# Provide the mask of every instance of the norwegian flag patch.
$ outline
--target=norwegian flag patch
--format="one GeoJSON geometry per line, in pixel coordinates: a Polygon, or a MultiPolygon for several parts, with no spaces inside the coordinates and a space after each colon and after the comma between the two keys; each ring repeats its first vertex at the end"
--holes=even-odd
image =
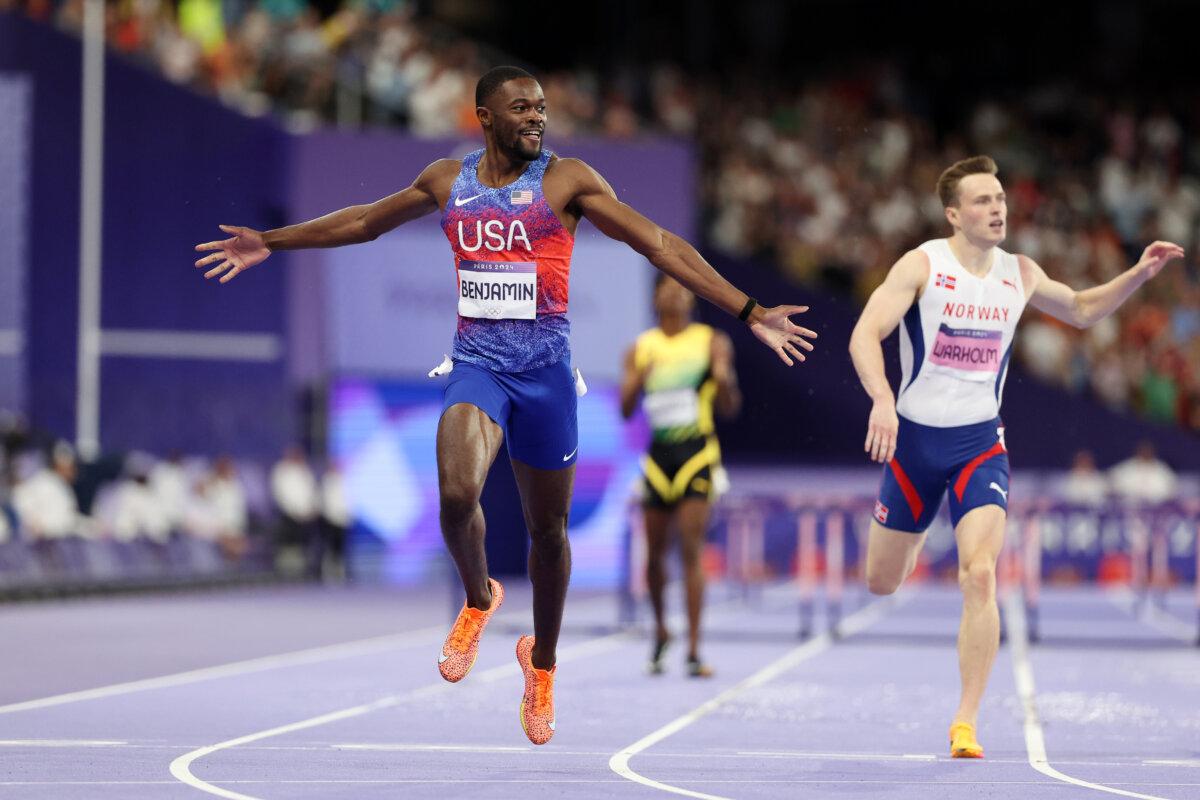
{"type": "Polygon", "coordinates": [[[878,500],[877,499],[874,509],[874,516],[876,520],[882,524],[886,524],[889,512],[888,507],[878,500]]]}
{"type": "Polygon", "coordinates": [[[935,281],[935,286],[941,288],[946,288],[950,290],[955,290],[956,286],[956,276],[941,273],[937,273],[935,281]]]}
{"type": "Polygon", "coordinates": [[[530,205],[533,201],[533,192],[530,190],[512,190],[510,197],[510,203],[513,205],[530,205]]]}

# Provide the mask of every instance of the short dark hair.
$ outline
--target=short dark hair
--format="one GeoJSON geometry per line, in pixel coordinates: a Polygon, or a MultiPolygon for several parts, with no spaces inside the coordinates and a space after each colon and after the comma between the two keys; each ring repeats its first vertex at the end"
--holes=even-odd
{"type": "Polygon", "coordinates": [[[958,161],[943,171],[938,180],[936,188],[940,199],[944,207],[958,206],[958,191],[960,181],[968,175],[977,174],[997,174],[998,168],[995,162],[990,156],[980,155],[958,161]]]}
{"type": "Polygon", "coordinates": [[[499,66],[491,69],[482,76],[477,83],[475,94],[476,107],[484,106],[492,93],[506,82],[516,79],[534,79],[534,76],[525,70],[515,66],[499,66]]]}

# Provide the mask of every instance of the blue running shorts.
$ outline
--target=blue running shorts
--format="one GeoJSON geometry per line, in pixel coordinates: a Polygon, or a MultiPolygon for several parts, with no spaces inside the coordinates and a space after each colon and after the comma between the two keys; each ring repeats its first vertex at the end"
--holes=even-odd
{"type": "Polygon", "coordinates": [[[443,413],[455,404],[466,403],[478,407],[503,429],[510,457],[537,469],[556,470],[570,466],[576,462],[578,448],[577,399],[574,375],[567,357],[554,364],[521,372],[499,372],[461,361],[455,361],[444,392],[443,413]]]}
{"type": "Polygon", "coordinates": [[[992,504],[1007,510],[1009,483],[1009,462],[1000,419],[956,427],[941,428],[922,425],[900,417],[896,453],[885,467],[874,515],[875,520],[889,529],[917,533],[924,533],[938,512],[944,495],[949,489],[951,522],[956,527],[964,515],[975,508],[992,504]]]}

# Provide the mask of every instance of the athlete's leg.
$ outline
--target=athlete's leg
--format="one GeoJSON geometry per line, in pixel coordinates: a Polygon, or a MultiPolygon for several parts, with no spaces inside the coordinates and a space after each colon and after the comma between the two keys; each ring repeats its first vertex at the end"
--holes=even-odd
{"type": "Polygon", "coordinates": [[[575,468],[574,464],[557,470],[538,469],[512,458],[512,465],[521,497],[526,524],[531,537],[529,572],[533,588],[533,606],[535,638],[531,659],[534,668],[549,670],[556,664],[556,651],[571,568],[570,546],[567,535],[567,525],[575,468]]]}
{"type": "Polygon", "coordinates": [[[669,526],[672,516],[672,511],[662,507],[645,506],[644,514],[647,554],[646,573],[647,587],[654,614],[656,629],[655,642],[657,651],[659,646],[671,637],[667,628],[665,612],[666,556],[669,549],[669,526]]]}
{"type": "Polygon", "coordinates": [[[688,651],[688,660],[699,661],[698,649],[705,584],[702,560],[710,512],[710,503],[706,498],[690,497],[681,501],[676,509],[680,533],[681,550],[685,575],[688,624],[689,628],[688,651]]]}
{"type": "Polygon", "coordinates": [[[440,419],[437,435],[437,457],[439,484],[441,528],[446,545],[456,565],[467,596],[467,606],[485,611],[492,606],[484,544],[485,528],[483,513],[479,501],[488,472],[498,452],[503,436],[502,429],[479,408],[467,403],[458,403],[447,409],[440,419]]]}
{"type": "Polygon", "coordinates": [[[873,519],[869,531],[867,554],[866,580],[869,591],[874,594],[885,595],[894,593],[915,568],[918,556],[926,538],[926,533],[915,533],[887,528],[873,519]]]}
{"type": "Polygon", "coordinates": [[[999,646],[999,615],[996,600],[996,563],[1002,548],[1006,519],[1005,509],[997,505],[985,505],[968,511],[958,523],[955,532],[959,557],[959,581],[963,594],[963,608],[958,641],[962,694],[955,721],[976,724],[980,703],[999,646]]]}

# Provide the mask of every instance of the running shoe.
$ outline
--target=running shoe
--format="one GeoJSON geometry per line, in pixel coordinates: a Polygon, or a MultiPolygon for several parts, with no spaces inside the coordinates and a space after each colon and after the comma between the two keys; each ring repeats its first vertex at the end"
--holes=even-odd
{"type": "Polygon", "coordinates": [[[698,678],[709,678],[714,676],[715,672],[711,666],[697,658],[688,658],[687,663],[687,673],[689,677],[698,678]]]}
{"type": "Polygon", "coordinates": [[[976,731],[974,726],[964,722],[955,722],[950,729],[950,740],[951,758],[984,758],[984,751],[976,739],[976,731]]]}
{"type": "Polygon", "coordinates": [[[516,648],[516,657],[525,677],[525,690],[520,709],[521,724],[526,735],[532,743],[539,745],[547,743],[555,733],[555,720],[553,698],[553,685],[556,667],[546,670],[539,669],[533,666],[531,658],[535,637],[527,635],[519,638],[516,648]]]}
{"type": "Polygon", "coordinates": [[[665,671],[664,656],[670,645],[670,639],[656,640],[647,667],[648,674],[653,675],[662,675],[665,671]]]}
{"type": "Polygon", "coordinates": [[[438,667],[443,678],[449,682],[458,682],[468,674],[476,660],[480,638],[491,617],[501,605],[504,597],[503,587],[498,581],[489,578],[489,584],[492,594],[492,603],[490,609],[482,610],[471,608],[465,603],[445,641],[440,655],[438,667]]]}

